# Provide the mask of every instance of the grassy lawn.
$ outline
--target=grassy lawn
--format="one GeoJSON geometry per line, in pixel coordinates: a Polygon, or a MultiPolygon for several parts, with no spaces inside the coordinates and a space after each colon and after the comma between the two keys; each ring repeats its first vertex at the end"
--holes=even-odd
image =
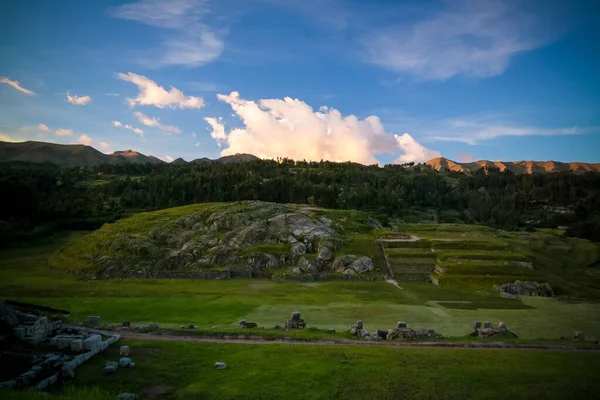
{"type": "Polygon", "coordinates": [[[175,342],[156,342],[127,340],[119,343],[80,367],[76,373],[75,385],[89,387],[97,386],[114,395],[121,392],[141,393],[148,390],[162,390],[168,399],[367,399],[488,399],[503,398],[526,399],[593,399],[600,395],[600,382],[597,378],[597,372],[600,367],[600,355],[594,354],[522,350],[427,349],[406,349],[329,346],[215,344],[175,342]],[[101,373],[105,362],[118,360],[118,347],[121,343],[129,345],[136,365],[135,369],[119,369],[115,375],[106,376],[101,373]],[[228,366],[226,370],[214,370],[215,361],[225,361],[228,366]]]}
{"type": "Polygon", "coordinates": [[[412,328],[432,328],[446,336],[463,336],[470,332],[474,321],[503,321],[523,339],[570,337],[574,331],[582,330],[590,337],[600,338],[600,303],[567,304],[549,298],[525,298],[521,301],[504,299],[486,292],[479,293],[470,289],[477,284],[469,284],[467,278],[439,287],[429,284],[401,282],[402,291],[383,281],[369,282],[311,282],[307,283],[264,280],[188,280],[144,279],[81,281],[76,276],[61,273],[47,268],[47,260],[50,254],[79,234],[57,236],[45,244],[29,248],[0,251],[0,293],[7,298],[51,306],[72,311],[72,320],[81,321],[88,315],[100,315],[104,323],[119,323],[126,319],[136,323],[158,323],[164,327],[176,328],[183,324],[194,323],[202,329],[210,330],[213,325],[219,326],[218,330],[232,330],[240,319],[257,322],[261,327],[271,327],[277,324],[282,325],[292,311],[300,311],[310,327],[324,329],[332,327],[341,333],[358,319],[362,319],[369,330],[392,328],[399,321],[406,321],[412,328]],[[462,288],[466,281],[469,291],[462,288]]]}

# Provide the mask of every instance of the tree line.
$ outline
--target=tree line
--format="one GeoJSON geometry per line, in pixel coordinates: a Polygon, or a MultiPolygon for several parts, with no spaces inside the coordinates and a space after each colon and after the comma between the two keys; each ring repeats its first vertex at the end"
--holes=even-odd
{"type": "Polygon", "coordinates": [[[374,213],[383,218],[397,218],[409,222],[474,223],[510,230],[546,227],[569,226],[569,234],[600,241],[600,173],[575,174],[570,172],[515,175],[510,171],[501,172],[497,169],[481,170],[470,175],[448,171],[437,171],[425,165],[417,164],[369,166],[354,163],[312,162],[277,159],[227,164],[211,163],[176,165],[127,164],[90,167],[62,168],[29,164],[6,164],[0,167],[0,239],[7,240],[45,234],[56,229],[91,229],[138,211],[147,211],[196,203],[247,200],[260,200],[284,203],[307,203],[325,208],[362,210],[374,213]]]}

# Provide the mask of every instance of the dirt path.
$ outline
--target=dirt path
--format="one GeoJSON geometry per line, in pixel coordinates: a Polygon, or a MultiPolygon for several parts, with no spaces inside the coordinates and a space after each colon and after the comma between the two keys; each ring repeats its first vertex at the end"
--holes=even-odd
{"type": "Polygon", "coordinates": [[[596,352],[600,353],[600,348],[596,347],[591,347],[587,348],[571,346],[505,343],[483,342],[458,343],[448,342],[390,342],[386,341],[380,342],[374,342],[343,340],[328,341],[324,340],[310,341],[285,339],[273,340],[266,340],[260,337],[249,339],[218,338],[169,335],[160,335],[122,331],[118,334],[123,338],[154,341],[190,342],[257,345],[281,344],[292,345],[327,346],[350,346],[373,347],[412,348],[448,348],[471,349],[521,349],[596,352]]]}

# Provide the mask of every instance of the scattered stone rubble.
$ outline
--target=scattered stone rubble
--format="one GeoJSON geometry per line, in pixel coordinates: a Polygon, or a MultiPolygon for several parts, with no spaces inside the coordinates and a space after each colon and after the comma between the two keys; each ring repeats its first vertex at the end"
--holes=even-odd
{"type": "Polygon", "coordinates": [[[253,322],[248,322],[245,320],[240,320],[239,323],[239,327],[242,328],[257,328],[257,323],[253,322]]]}
{"type": "Polygon", "coordinates": [[[483,327],[481,321],[475,321],[473,331],[470,336],[476,336],[480,338],[487,338],[495,336],[499,336],[518,337],[515,333],[511,332],[503,322],[499,322],[497,327],[493,327],[491,320],[483,323],[483,327]]]}
{"type": "Polygon", "coordinates": [[[553,297],[554,293],[549,283],[541,283],[530,281],[522,281],[518,280],[513,283],[508,283],[494,286],[494,289],[499,292],[502,297],[518,299],[523,296],[553,297]]]}
{"type": "Polygon", "coordinates": [[[119,339],[119,335],[97,332],[86,328],[64,327],[62,321],[50,321],[46,317],[20,311],[4,301],[0,299],[0,319],[4,324],[4,329],[8,329],[9,340],[17,340],[35,346],[45,342],[56,347],[56,351],[34,359],[30,369],[14,379],[0,383],[0,388],[14,389],[31,388],[38,391],[44,389],[60,380],[72,379],[75,375],[74,369],[119,339]]]}
{"type": "Polygon", "coordinates": [[[406,322],[398,322],[395,329],[382,330],[378,329],[372,334],[364,328],[362,320],[358,320],[356,324],[350,327],[349,331],[353,336],[362,337],[366,340],[376,341],[379,340],[398,340],[426,338],[444,338],[441,334],[437,333],[432,329],[421,329],[417,331],[407,327],[406,322]]]}
{"type": "Polygon", "coordinates": [[[303,318],[302,320],[300,312],[296,311],[291,313],[291,319],[287,320],[285,323],[285,330],[299,329],[303,329],[307,326],[303,318]]]}

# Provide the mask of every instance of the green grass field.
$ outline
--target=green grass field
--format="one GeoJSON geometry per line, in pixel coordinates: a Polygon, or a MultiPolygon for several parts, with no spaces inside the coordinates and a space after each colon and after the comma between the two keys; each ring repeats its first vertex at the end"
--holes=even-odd
{"type": "Polygon", "coordinates": [[[259,326],[268,327],[283,323],[292,311],[300,311],[310,327],[325,329],[331,327],[340,332],[346,329],[358,319],[362,319],[369,330],[392,328],[399,321],[406,321],[412,328],[432,328],[446,336],[463,336],[471,331],[473,321],[503,321],[523,339],[570,337],[574,331],[582,330],[590,337],[600,338],[600,304],[588,301],[570,304],[547,298],[526,298],[522,300],[509,300],[490,294],[491,279],[486,291],[473,290],[481,280],[469,285],[468,277],[462,277],[459,281],[439,287],[429,284],[401,282],[402,291],[383,281],[369,282],[312,282],[306,283],[264,280],[169,280],[151,279],[103,280],[83,281],[74,276],[48,269],[47,261],[51,254],[82,233],[56,236],[46,243],[33,247],[0,251],[0,293],[7,298],[51,306],[72,311],[72,320],[81,321],[88,315],[100,315],[104,323],[119,323],[127,319],[135,323],[157,323],[165,327],[178,327],[182,324],[194,323],[204,330],[218,324],[218,330],[229,330],[236,327],[240,319],[257,322],[259,326]]]}
{"type": "MultiPolygon", "coordinates": [[[[519,350],[431,349],[408,349],[326,346],[214,344],[178,342],[156,342],[127,340],[118,343],[76,370],[75,387],[101,387],[104,392],[115,395],[121,392],[146,393],[164,393],[160,398],[177,399],[310,399],[314,400],[343,399],[498,399],[502,398],[525,399],[595,399],[600,392],[600,382],[597,378],[600,356],[596,354],[519,350]],[[119,369],[115,375],[105,376],[101,372],[105,362],[119,359],[118,347],[121,343],[131,346],[131,357],[137,363],[135,368],[119,369]],[[214,370],[215,361],[225,361],[228,366],[226,370],[214,370]]],[[[14,399],[29,400],[45,398],[31,396],[14,399]]],[[[108,395],[91,399],[109,399],[108,395]]]]}

